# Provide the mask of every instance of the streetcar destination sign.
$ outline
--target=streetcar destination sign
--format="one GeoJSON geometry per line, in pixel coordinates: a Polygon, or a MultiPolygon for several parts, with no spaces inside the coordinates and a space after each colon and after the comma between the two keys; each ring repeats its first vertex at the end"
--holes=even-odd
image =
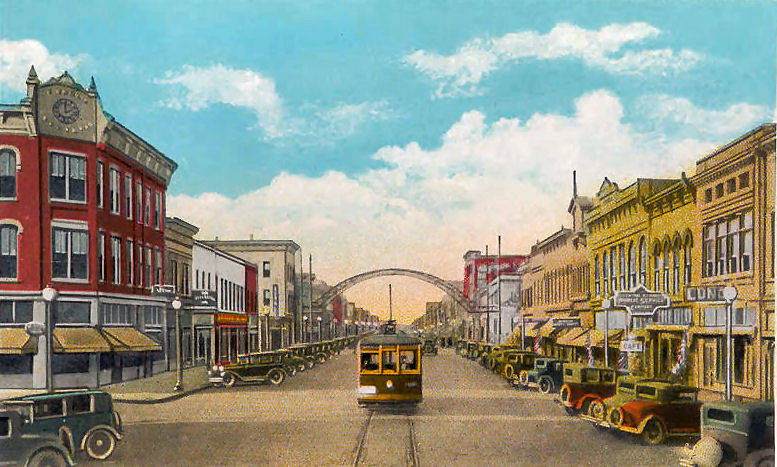
{"type": "Polygon", "coordinates": [[[641,285],[629,292],[621,291],[616,292],[614,298],[614,306],[624,308],[633,316],[652,316],[658,308],[668,307],[670,304],[670,300],[668,296],[662,293],[650,291],[641,285]]]}

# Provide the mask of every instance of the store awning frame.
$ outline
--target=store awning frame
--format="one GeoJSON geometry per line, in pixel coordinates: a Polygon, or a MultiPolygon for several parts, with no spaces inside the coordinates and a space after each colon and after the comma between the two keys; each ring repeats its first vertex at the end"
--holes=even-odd
{"type": "Polygon", "coordinates": [[[113,350],[110,344],[99,330],[93,327],[58,327],[53,328],[53,344],[52,348],[54,353],[91,353],[110,352],[113,350]]]}
{"type": "Polygon", "coordinates": [[[110,344],[114,352],[140,352],[161,351],[162,347],[152,339],[140,331],[133,327],[129,326],[115,327],[102,327],[102,333],[110,344]]]}
{"type": "Polygon", "coordinates": [[[572,342],[582,335],[590,329],[588,328],[577,327],[579,328],[572,328],[570,329],[556,340],[556,345],[569,346],[573,346],[572,342]]]}
{"type": "Polygon", "coordinates": [[[32,354],[37,353],[37,347],[34,339],[27,333],[23,327],[5,327],[0,329],[0,354],[11,354],[15,355],[32,354]]]}

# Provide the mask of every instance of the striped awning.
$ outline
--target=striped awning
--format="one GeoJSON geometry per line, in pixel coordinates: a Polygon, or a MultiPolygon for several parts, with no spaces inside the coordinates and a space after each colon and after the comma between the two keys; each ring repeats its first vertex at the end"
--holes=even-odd
{"type": "Polygon", "coordinates": [[[56,353],[82,353],[111,352],[112,349],[105,337],[96,328],[88,327],[55,327],[53,334],[53,351],[56,353]]]}
{"type": "Polygon", "coordinates": [[[103,327],[102,332],[106,337],[115,352],[133,352],[156,351],[162,350],[161,346],[153,340],[138,330],[133,327],[103,327]]]}
{"type": "Polygon", "coordinates": [[[0,354],[28,354],[36,352],[35,342],[23,327],[8,327],[6,328],[0,328],[0,354]]]}

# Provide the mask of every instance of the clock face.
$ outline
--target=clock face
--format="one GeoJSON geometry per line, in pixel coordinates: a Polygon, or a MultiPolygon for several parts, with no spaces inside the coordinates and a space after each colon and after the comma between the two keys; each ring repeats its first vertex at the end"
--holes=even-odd
{"type": "Polygon", "coordinates": [[[56,119],[65,124],[69,124],[73,123],[78,119],[80,112],[77,104],[72,100],[65,98],[61,98],[56,100],[52,107],[52,112],[56,119]]]}

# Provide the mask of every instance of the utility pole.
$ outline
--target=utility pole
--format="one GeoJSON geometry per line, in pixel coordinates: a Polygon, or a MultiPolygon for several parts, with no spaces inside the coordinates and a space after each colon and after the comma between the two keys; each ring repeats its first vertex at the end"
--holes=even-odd
{"type": "Polygon", "coordinates": [[[312,289],[313,282],[312,275],[312,254],[309,254],[309,298],[310,302],[309,311],[309,321],[311,328],[311,341],[312,339],[312,328],[313,312],[312,289]]]}
{"type": "Polygon", "coordinates": [[[485,289],[486,295],[486,316],[485,339],[485,343],[490,343],[490,311],[489,274],[491,267],[489,260],[488,246],[487,244],[485,249],[486,259],[486,276],[485,281],[486,285],[485,289]]]}
{"type": "Polygon", "coordinates": [[[393,320],[393,312],[392,293],[392,287],[390,283],[389,286],[389,310],[390,312],[389,321],[393,320]]]}
{"type": "Polygon", "coordinates": [[[498,334],[497,345],[501,345],[502,331],[502,311],[501,288],[501,245],[501,235],[498,235],[498,241],[497,264],[497,289],[498,311],[498,334]]]}

